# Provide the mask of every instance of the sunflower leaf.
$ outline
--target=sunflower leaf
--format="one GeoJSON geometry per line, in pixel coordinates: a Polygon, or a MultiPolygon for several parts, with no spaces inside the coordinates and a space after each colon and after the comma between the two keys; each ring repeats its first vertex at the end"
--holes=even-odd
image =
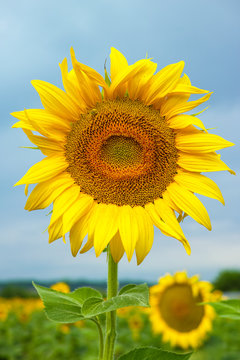
{"type": "Polygon", "coordinates": [[[149,307],[149,293],[148,288],[146,284],[141,285],[137,285],[129,287],[127,286],[121,290],[121,294],[117,296],[105,301],[99,298],[93,297],[88,299],[83,303],[82,310],[82,314],[86,317],[91,317],[95,316],[121,308],[129,306],[140,306],[149,307]]]}
{"type": "Polygon", "coordinates": [[[135,288],[137,285],[133,284],[128,284],[126,285],[120,289],[118,295],[120,295],[131,289],[135,288]]]}
{"type": "Polygon", "coordinates": [[[216,312],[219,317],[226,318],[234,320],[240,320],[240,300],[235,299],[231,299],[229,300],[225,300],[217,302],[208,302],[208,304],[212,306],[216,312]]]}
{"type": "Polygon", "coordinates": [[[81,305],[82,306],[85,301],[90,298],[102,298],[102,294],[99,291],[92,288],[87,287],[84,287],[77,289],[71,293],[71,296],[77,300],[81,305]]]}
{"type": "Polygon", "coordinates": [[[62,323],[73,323],[80,320],[84,318],[82,314],[81,307],[85,300],[92,297],[97,298],[102,297],[101,293],[94,289],[88,288],[82,288],[78,289],[71,293],[64,293],[38,285],[33,282],[33,284],[42,300],[44,304],[47,317],[51,320],[55,322],[62,323]]]}
{"type": "Polygon", "coordinates": [[[121,360],[171,360],[188,360],[192,354],[193,353],[180,354],[163,350],[158,348],[150,347],[143,347],[141,348],[137,348],[123,355],[118,359],[121,360]]]}

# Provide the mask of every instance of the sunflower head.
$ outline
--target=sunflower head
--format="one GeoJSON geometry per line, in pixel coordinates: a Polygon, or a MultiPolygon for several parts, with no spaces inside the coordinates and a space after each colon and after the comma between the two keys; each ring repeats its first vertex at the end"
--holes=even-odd
{"type": "Polygon", "coordinates": [[[151,249],[153,241],[153,226],[158,227],[164,235],[178,239],[184,246],[189,255],[190,247],[179,224],[185,215],[189,215],[210,230],[211,226],[209,217],[205,208],[194,193],[211,197],[223,202],[222,195],[216,184],[200,173],[206,171],[230,170],[215,151],[233,144],[216,135],[209,134],[200,119],[195,116],[183,114],[210,99],[211,92],[192,86],[188,76],[182,73],[184,65],[183,61],[169,65],[157,72],[157,65],[149,59],[139,60],[131,66],[120,52],[112,47],[110,56],[111,60],[110,73],[105,79],[93,69],[78,62],[72,48],[71,55],[73,69],[69,71],[66,58],[60,65],[63,81],[64,91],[44,81],[35,80],[31,83],[39,93],[44,109],[30,109],[11,114],[20,120],[13,126],[22,128],[29,139],[41,150],[45,157],[41,162],[34,164],[16,185],[25,184],[27,193],[29,184],[36,184],[27,201],[25,208],[29,211],[46,208],[53,202],[53,211],[48,229],[50,242],[63,237],[69,232],[72,254],[84,253],[93,247],[98,257],[108,244],[115,262],[119,262],[125,251],[130,262],[135,250],[138,264],[142,261],[151,249]],[[194,101],[188,101],[191,94],[205,95],[194,101]],[[88,239],[83,246],[86,235],[88,239]]]}
{"type": "Polygon", "coordinates": [[[213,308],[208,305],[199,305],[202,303],[210,301],[216,298],[212,291],[212,285],[206,281],[199,281],[197,274],[188,279],[186,272],[178,272],[171,276],[170,273],[159,279],[159,283],[150,289],[150,319],[152,323],[153,332],[157,334],[161,333],[164,342],[170,342],[173,347],[176,346],[186,349],[190,347],[195,348],[199,347],[212,327],[212,321],[215,314],[213,308]]]}

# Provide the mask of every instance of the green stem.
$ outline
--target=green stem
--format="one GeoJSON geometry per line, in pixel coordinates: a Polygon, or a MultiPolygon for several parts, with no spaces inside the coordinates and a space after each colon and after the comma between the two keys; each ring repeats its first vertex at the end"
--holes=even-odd
{"type": "Polygon", "coordinates": [[[90,319],[88,320],[92,320],[97,326],[99,333],[99,360],[103,360],[103,335],[102,328],[97,318],[95,319],[90,319]]]}
{"type": "MultiPolygon", "coordinates": [[[[111,311],[106,314],[106,331],[104,351],[104,355],[103,359],[106,360],[113,360],[114,352],[114,348],[116,336],[116,311],[111,311]]],[[[111,254],[110,248],[108,245],[108,277],[107,298],[108,300],[117,295],[118,287],[118,267],[116,263],[114,261],[111,254]]]]}

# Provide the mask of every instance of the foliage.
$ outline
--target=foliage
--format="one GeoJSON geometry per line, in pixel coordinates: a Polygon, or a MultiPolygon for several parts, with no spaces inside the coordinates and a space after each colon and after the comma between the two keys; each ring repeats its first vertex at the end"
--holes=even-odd
{"type": "Polygon", "coordinates": [[[210,302],[209,304],[214,307],[215,311],[219,317],[226,318],[234,320],[240,320],[240,298],[239,300],[235,299],[229,299],[231,300],[227,300],[216,302],[210,302]]]}
{"type": "Polygon", "coordinates": [[[36,296],[35,292],[34,294],[31,287],[31,291],[25,287],[23,286],[12,284],[6,284],[2,289],[0,293],[1,298],[2,297],[9,298],[16,297],[27,298],[36,296]]]}
{"type": "Polygon", "coordinates": [[[187,360],[191,357],[191,353],[185,354],[179,354],[163,350],[158,348],[150,347],[143,347],[141,348],[135,349],[120,357],[119,360],[158,360],[156,359],[163,360],[187,360]]]}
{"type": "MultiPolygon", "coordinates": [[[[27,322],[22,322],[15,314],[11,313],[5,321],[0,321],[0,359],[3,360],[63,360],[67,359],[76,360],[82,359],[87,360],[97,360],[98,349],[97,332],[95,324],[90,322],[83,322],[72,325],[63,325],[57,324],[48,320],[42,311],[33,312],[33,313],[27,322]]],[[[118,322],[119,335],[117,340],[116,349],[116,360],[125,353],[130,351],[135,347],[147,347],[151,346],[171,350],[169,347],[161,343],[161,337],[152,335],[147,313],[136,307],[119,311],[118,322]],[[128,326],[129,320],[137,312],[142,319],[143,325],[139,331],[139,337],[135,337],[132,329],[128,326]]],[[[190,360],[239,360],[240,356],[240,344],[239,340],[240,326],[240,322],[226,319],[217,318],[215,321],[213,332],[204,346],[197,351],[191,356],[190,360]]],[[[181,352],[176,348],[175,352],[181,352]]]]}
{"type": "Polygon", "coordinates": [[[44,303],[46,313],[49,319],[61,323],[72,323],[84,319],[89,319],[120,308],[126,307],[130,305],[135,306],[149,306],[149,296],[147,284],[139,285],[128,285],[121,289],[118,295],[108,300],[104,300],[100,292],[91,288],[80,288],[70,293],[64,293],[40,286],[33,283],[33,284],[44,303]]]}
{"type": "Polygon", "coordinates": [[[224,270],[222,271],[221,271],[214,282],[214,287],[222,291],[240,291],[240,270],[224,270]]]}

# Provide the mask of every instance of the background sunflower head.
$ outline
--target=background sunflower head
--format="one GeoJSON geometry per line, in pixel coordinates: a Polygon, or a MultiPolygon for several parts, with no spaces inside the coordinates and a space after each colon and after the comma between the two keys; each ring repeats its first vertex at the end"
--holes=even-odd
{"type": "Polygon", "coordinates": [[[175,347],[177,346],[186,349],[191,347],[196,348],[202,344],[207,334],[212,328],[212,321],[215,315],[213,308],[209,305],[198,305],[201,303],[220,300],[221,296],[212,291],[213,287],[209,282],[199,280],[198,276],[188,277],[186,271],[176,272],[172,277],[169,273],[159,279],[158,284],[150,288],[150,318],[152,325],[153,332],[157,334],[162,334],[162,340],[165,342],[170,342],[171,346],[175,347]]]}
{"type": "Polygon", "coordinates": [[[22,128],[26,135],[42,152],[46,157],[41,161],[32,166],[16,185],[26,184],[26,195],[30,184],[37,184],[28,198],[25,208],[29,211],[46,208],[53,202],[53,210],[48,230],[50,242],[64,237],[69,232],[72,254],[84,253],[93,247],[98,257],[108,244],[115,262],[119,262],[125,251],[129,262],[135,252],[139,265],[151,249],[153,241],[153,225],[159,228],[163,234],[178,239],[190,255],[190,247],[179,223],[187,214],[210,230],[211,226],[208,214],[204,206],[193,193],[198,193],[218,200],[224,203],[220,190],[214,182],[200,173],[205,172],[227,170],[233,173],[214,151],[234,145],[218,136],[210,134],[199,118],[185,113],[208,100],[212,93],[193,86],[185,73],[182,77],[184,61],[169,65],[156,73],[157,64],[149,59],[142,59],[131,65],[120,52],[112,47],[110,57],[111,61],[110,75],[106,74],[105,79],[93,69],[77,61],[72,48],[71,55],[73,69],[69,71],[66,58],[60,65],[65,92],[50,83],[38,80],[31,82],[40,96],[44,109],[32,109],[11,113],[20,120],[12,126],[22,128]],[[199,100],[189,101],[191,94],[202,95],[199,100]],[[83,239],[88,235],[87,242],[83,245],[83,239]]]}

